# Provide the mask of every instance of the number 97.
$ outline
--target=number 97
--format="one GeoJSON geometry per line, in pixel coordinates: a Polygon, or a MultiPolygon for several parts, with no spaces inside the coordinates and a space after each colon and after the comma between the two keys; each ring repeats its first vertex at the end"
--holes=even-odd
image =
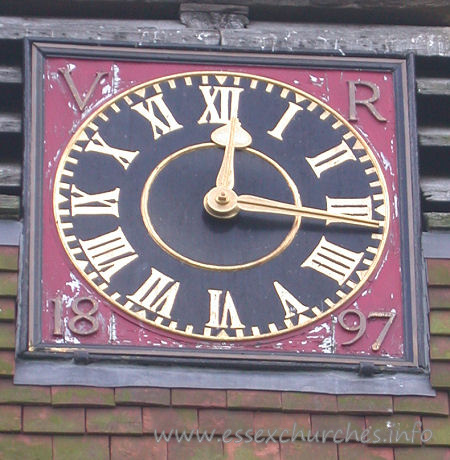
{"type": "MultiPolygon", "coordinates": [[[[352,340],[342,343],[343,346],[347,346],[352,344],[359,340],[364,334],[366,330],[367,322],[365,315],[361,311],[354,309],[349,309],[340,313],[338,317],[338,322],[343,329],[347,331],[357,333],[352,340]],[[357,324],[352,325],[346,324],[346,318],[348,315],[352,315],[358,318],[357,324]]],[[[376,340],[371,347],[373,351],[379,351],[384,340],[395,318],[396,314],[396,310],[392,310],[389,312],[369,312],[367,319],[386,318],[388,319],[376,340]]]]}

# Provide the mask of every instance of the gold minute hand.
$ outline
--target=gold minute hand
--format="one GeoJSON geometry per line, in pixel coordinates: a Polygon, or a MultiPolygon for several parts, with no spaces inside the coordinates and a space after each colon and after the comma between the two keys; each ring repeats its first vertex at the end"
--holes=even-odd
{"type": "Polygon", "coordinates": [[[242,211],[268,213],[308,217],[309,218],[322,219],[327,221],[327,223],[334,222],[339,222],[368,227],[373,228],[377,228],[381,225],[381,221],[356,217],[348,215],[330,213],[326,211],[318,209],[292,205],[294,204],[280,202],[260,197],[249,195],[241,195],[237,197],[238,208],[242,211]]]}
{"type": "Polygon", "coordinates": [[[235,149],[244,148],[250,145],[252,141],[251,135],[241,127],[241,125],[237,117],[232,117],[229,123],[214,130],[211,135],[211,140],[218,145],[225,148],[225,151],[220,169],[216,179],[216,187],[222,187],[232,191],[234,185],[234,157],[235,149]]]}

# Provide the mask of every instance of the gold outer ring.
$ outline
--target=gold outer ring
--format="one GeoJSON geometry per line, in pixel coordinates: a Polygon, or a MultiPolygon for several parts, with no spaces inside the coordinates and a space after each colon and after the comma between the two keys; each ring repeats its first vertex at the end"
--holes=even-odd
{"type": "Polygon", "coordinates": [[[139,84],[115,96],[103,104],[84,120],[70,140],[61,156],[55,176],[53,191],[53,213],[58,234],[68,258],[77,269],[80,274],[89,285],[112,304],[137,320],[151,325],[159,329],[185,337],[217,342],[231,342],[257,340],[274,337],[304,328],[320,320],[350,301],[359,293],[379,264],[389,232],[391,209],[388,190],[380,164],[366,141],[358,132],[342,115],[319,99],[304,91],[286,83],[266,77],[247,73],[216,70],[205,70],[201,71],[192,71],[169,75],[139,84]],[[63,230],[61,226],[61,219],[59,214],[57,196],[58,196],[62,173],[64,169],[66,160],[79,136],[84,130],[99,114],[124,97],[141,89],[170,80],[187,77],[202,76],[209,76],[220,75],[246,78],[272,84],[277,87],[286,89],[300,95],[313,102],[331,114],[345,126],[355,137],[363,147],[375,169],[384,196],[385,216],[382,239],[379,244],[377,253],[374,258],[373,262],[354,289],[346,296],[338,301],[333,307],[311,319],[311,321],[275,332],[263,333],[257,336],[253,336],[220,338],[196,333],[189,334],[182,330],[175,330],[168,327],[140,317],[110,297],[91,280],[78,265],[77,259],[72,255],[63,230]]]}
{"type": "MultiPolygon", "coordinates": [[[[151,187],[154,182],[162,170],[178,158],[191,152],[218,146],[214,143],[210,142],[188,146],[173,153],[167,157],[152,171],[144,186],[141,197],[141,214],[145,225],[149,234],[159,247],[172,256],[185,263],[198,268],[215,271],[234,271],[248,269],[265,263],[282,253],[290,244],[293,240],[300,226],[301,220],[301,216],[295,216],[293,224],[290,230],[279,246],[268,254],[255,260],[246,263],[233,265],[216,265],[198,261],[185,256],[176,251],[167,244],[156,231],[153,225],[149,214],[148,205],[151,187]]],[[[301,206],[300,196],[297,187],[286,171],[276,162],[272,159],[264,154],[252,148],[248,147],[239,151],[249,153],[255,155],[268,163],[280,173],[286,182],[291,192],[296,205],[301,206]]]]}

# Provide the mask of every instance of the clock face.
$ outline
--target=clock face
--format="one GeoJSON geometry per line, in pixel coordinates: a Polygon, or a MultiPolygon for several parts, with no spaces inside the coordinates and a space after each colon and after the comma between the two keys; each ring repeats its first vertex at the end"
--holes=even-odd
{"type": "Polygon", "coordinates": [[[211,340],[232,341],[270,337],[305,327],[339,309],[359,296],[381,258],[389,229],[389,199],[381,167],[363,138],[343,117],[315,97],[284,83],[246,73],[202,71],[171,75],[133,87],[104,104],[83,122],[65,149],[57,170],[53,195],[53,210],[59,237],[74,267],[98,293],[128,316],[171,333],[211,340]]]}

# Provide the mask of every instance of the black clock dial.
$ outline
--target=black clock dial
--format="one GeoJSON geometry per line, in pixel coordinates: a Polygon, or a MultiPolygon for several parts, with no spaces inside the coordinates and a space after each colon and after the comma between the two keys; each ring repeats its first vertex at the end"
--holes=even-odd
{"type": "Polygon", "coordinates": [[[54,214],[61,242],[76,269],[109,302],[142,322],[186,336],[226,341],[262,338],[301,328],[326,315],[353,299],[366,283],[381,257],[389,226],[389,201],[381,169],[365,141],[341,116],[314,97],[285,84],[254,75],[207,71],[173,75],[134,87],[102,106],[81,125],[65,150],[57,171],[54,189],[54,214]]]}

